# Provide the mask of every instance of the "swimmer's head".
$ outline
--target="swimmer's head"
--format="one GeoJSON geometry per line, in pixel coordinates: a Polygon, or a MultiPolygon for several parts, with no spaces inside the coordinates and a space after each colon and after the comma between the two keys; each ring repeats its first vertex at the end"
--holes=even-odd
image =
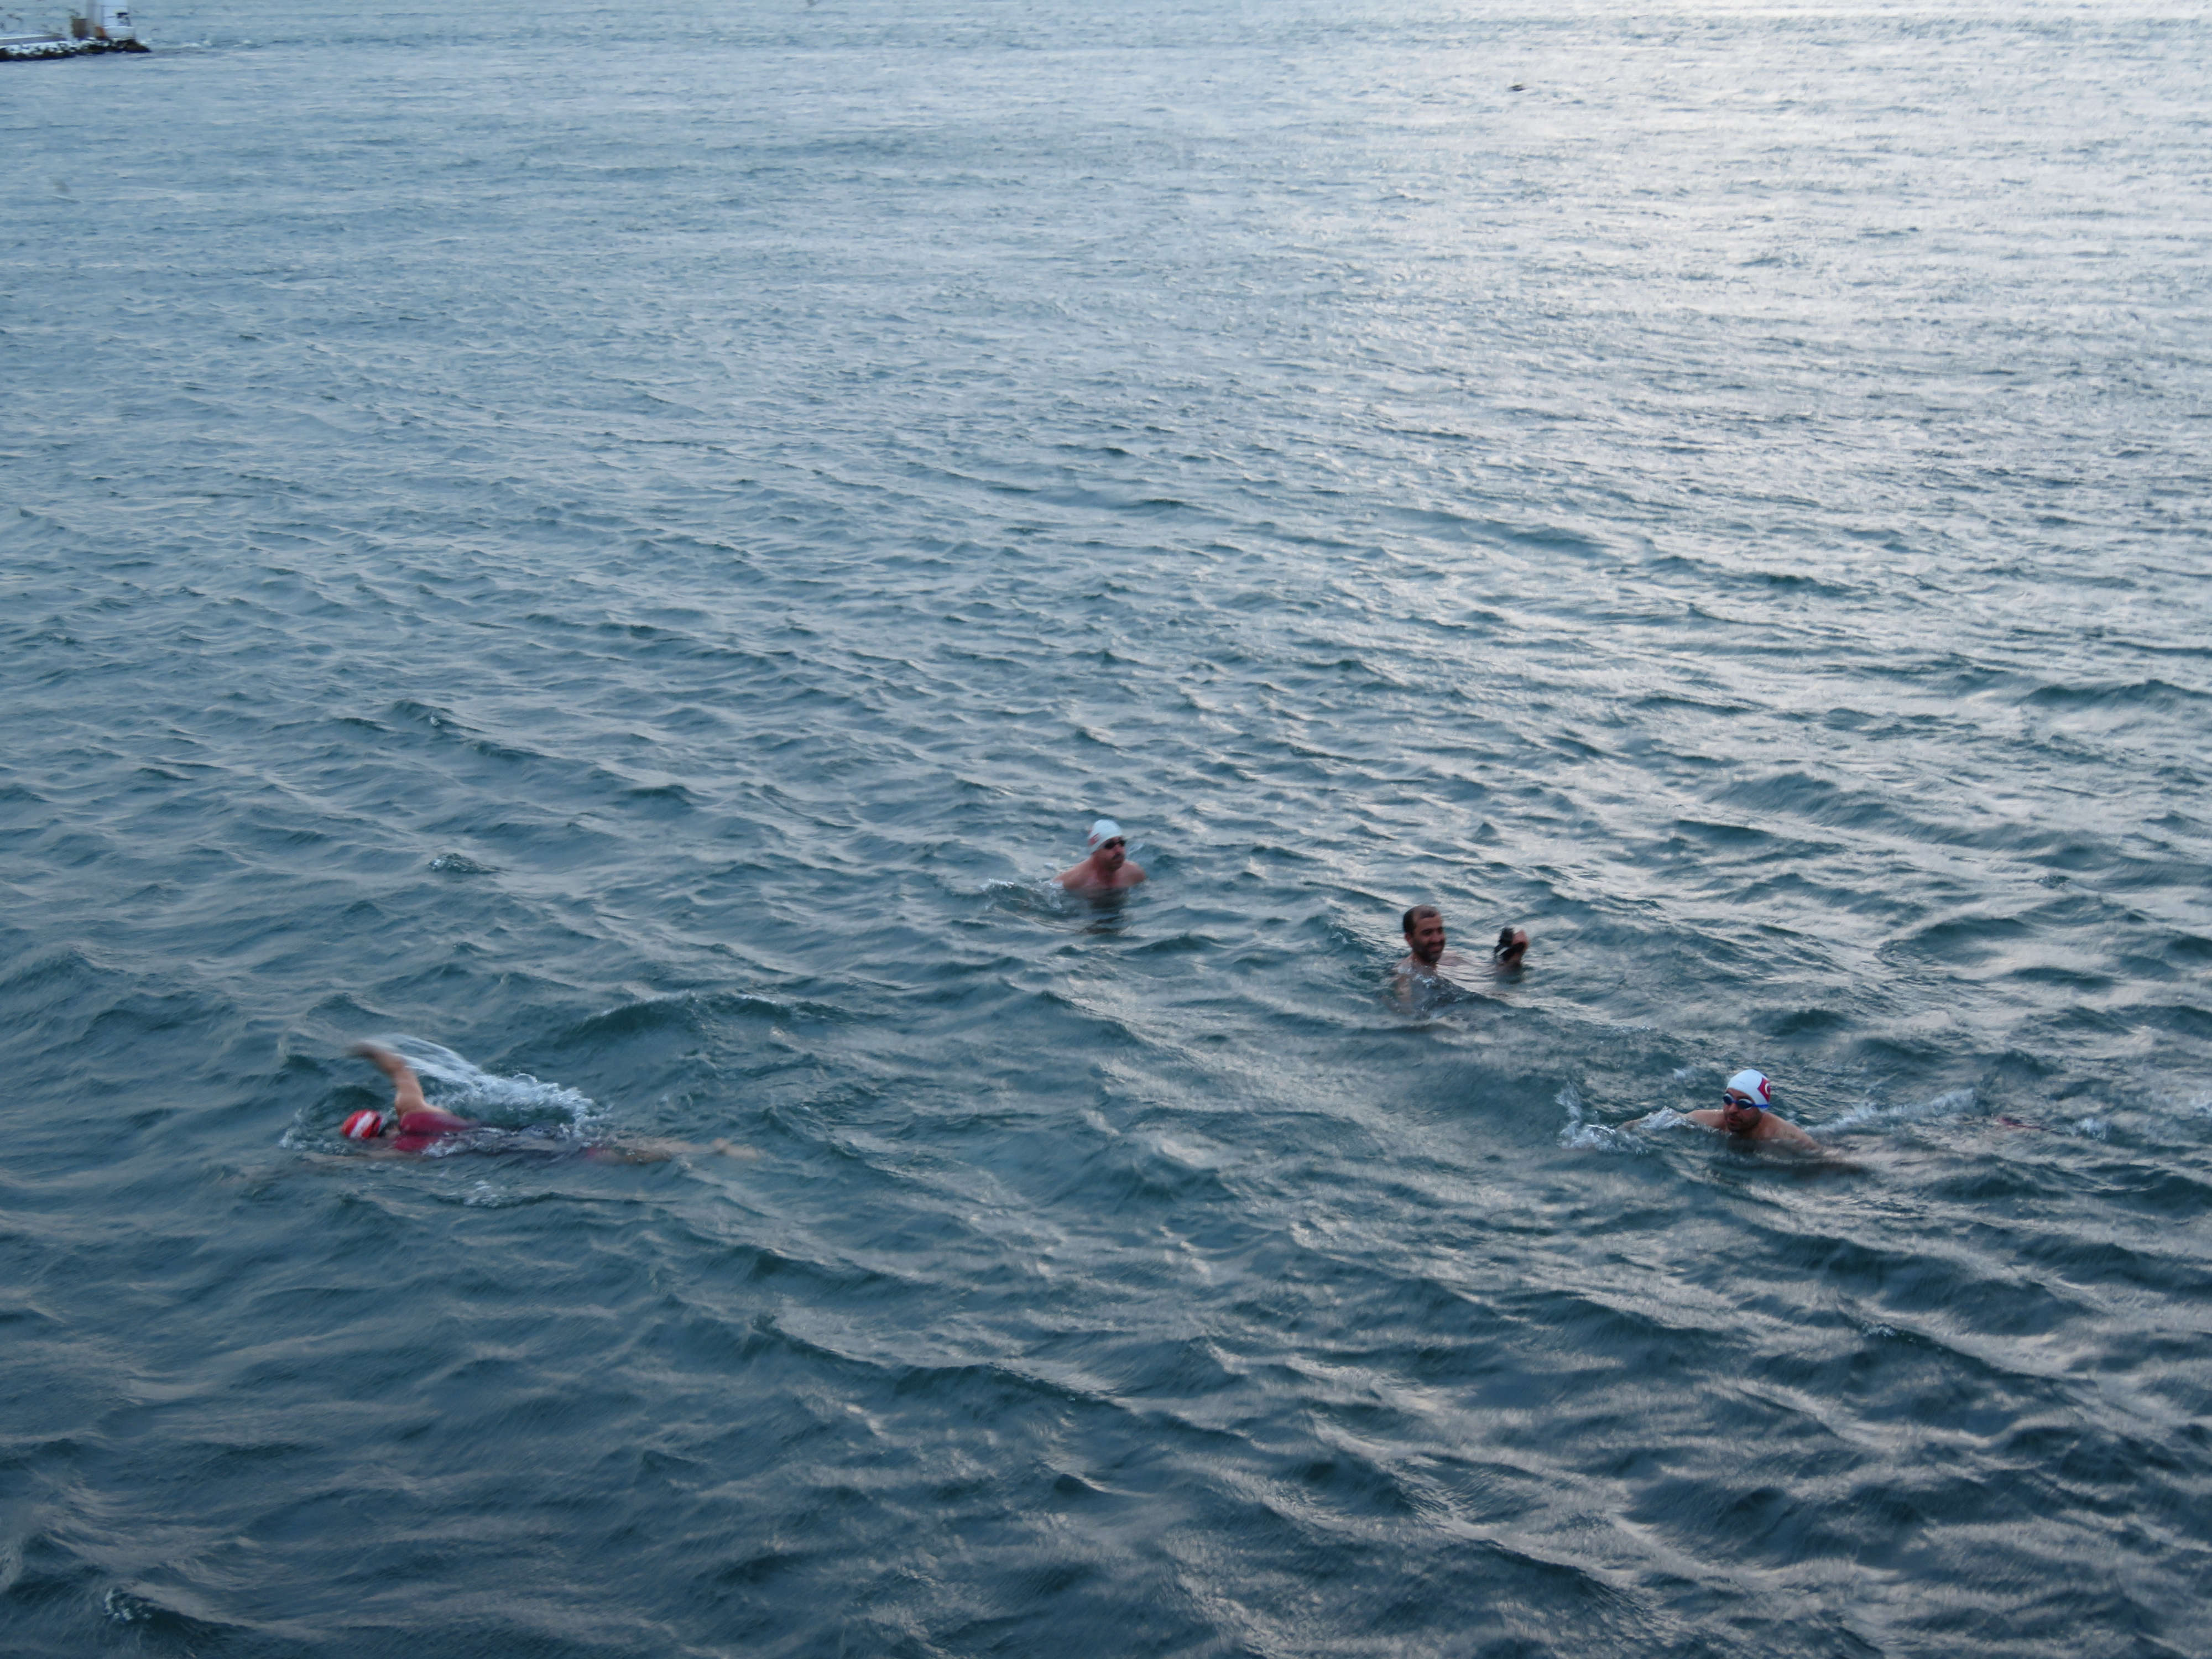
{"type": "Polygon", "coordinates": [[[1126,860],[1126,838],[1118,824],[1111,819],[1102,817],[1095,822],[1088,834],[1087,845],[1092,856],[1109,873],[1117,870],[1126,860]]]}
{"type": "Polygon", "coordinates": [[[1435,906],[1419,905],[1407,910],[1401,919],[1401,927],[1410,953],[1415,960],[1425,965],[1432,966],[1437,963],[1445,947],[1446,932],[1440,913],[1435,906]]]}
{"type": "Polygon", "coordinates": [[[382,1131],[385,1122],[384,1115],[377,1111],[365,1109],[355,1112],[346,1119],[342,1127],[342,1135],[349,1139],[364,1140],[376,1138],[382,1131]]]}
{"type": "Polygon", "coordinates": [[[1732,1076],[1723,1087],[1729,1095],[1741,1095],[1762,1108],[1771,1104],[1771,1084],[1767,1077],[1758,1070],[1747,1068],[1732,1076]]]}
{"type": "Polygon", "coordinates": [[[1516,929],[1509,926],[1501,930],[1493,950],[1493,960],[1504,967],[1518,967],[1528,947],[1529,937],[1525,930],[1516,929]]]}
{"type": "Polygon", "coordinates": [[[1734,1132],[1745,1133],[1756,1127],[1763,1111],[1771,1104],[1771,1085],[1768,1079],[1757,1070],[1745,1069],[1732,1076],[1725,1085],[1723,1105],[1723,1126],[1734,1132]]]}

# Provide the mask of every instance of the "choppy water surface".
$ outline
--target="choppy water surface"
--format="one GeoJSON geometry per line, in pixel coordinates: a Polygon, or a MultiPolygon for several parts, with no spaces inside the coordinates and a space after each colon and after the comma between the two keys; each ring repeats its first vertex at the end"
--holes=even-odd
{"type": "Polygon", "coordinates": [[[1119,6],[853,0],[709,9],[672,35],[632,9],[147,9],[155,56],[1,70],[2,822],[0,1648],[28,1655],[2189,1654],[2210,1646],[2212,929],[2204,751],[2212,706],[2206,15],[2200,8],[1119,6]],[[655,1166],[485,1155],[369,1160],[336,1127],[382,1094],[347,1042],[404,1038],[441,1102],[507,1128],[739,1145],[655,1166]],[[1514,921],[1537,939],[1524,982],[1409,1015],[1382,995],[1403,907],[1430,898],[1468,945],[1514,921]],[[1835,1150],[1813,1167],[1621,1123],[1702,1104],[1745,1063],[1835,1150]],[[1059,901],[1042,884],[1109,811],[1154,878],[1118,908],[1059,901]]]}

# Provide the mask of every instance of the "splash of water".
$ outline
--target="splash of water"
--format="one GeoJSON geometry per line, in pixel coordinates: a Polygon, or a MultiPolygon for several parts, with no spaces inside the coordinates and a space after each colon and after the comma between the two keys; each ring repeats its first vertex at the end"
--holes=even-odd
{"type": "Polygon", "coordinates": [[[1619,1152],[1641,1155],[1648,1150],[1639,1138],[1615,1127],[1588,1121],[1579,1093],[1571,1084],[1562,1088],[1554,1098],[1567,1114],[1567,1120],[1559,1134],[1559,1145],[1574,1149],[1619,1152]]]}
{"type": "Polygon", "coordinates": [[[1871,1101],[1822,1126],[1808,1126],[1808,1133],[1825,1138],[1960,1116],[1973,1111],[1977,1103],[1976,1091],[1971,1088],[1963,1088],[1942,1093],[1922,1103],[1884,1106],[1871,1101]]]}
{"type": "Polygon", "coordinates": [[[486,1072],[450,1049],[422,1039],[398,1034],[373,1040],[398,1054],[414,1068],[434,1104],[461,1115],[513,1127],[558,1122],[579,1134],[587,1133],[595,1122],[595,1103],[580,1091],[524,1073],[504,1076],[486,1072]]]}

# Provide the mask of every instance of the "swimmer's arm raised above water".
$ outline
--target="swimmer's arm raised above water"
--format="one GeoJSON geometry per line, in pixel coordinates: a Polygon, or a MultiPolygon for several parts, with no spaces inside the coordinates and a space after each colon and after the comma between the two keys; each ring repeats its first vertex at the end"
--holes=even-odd
{"type": "Polygon", "coordinates": [[[395,1116],[429,1109],[416,1073],[399,1055],[389,1049],[365,1042],[354,1044],[349,1051],[353,1055],[368,1060],[385,1074],[395,1087],[393,1110],[395,1116]]]}

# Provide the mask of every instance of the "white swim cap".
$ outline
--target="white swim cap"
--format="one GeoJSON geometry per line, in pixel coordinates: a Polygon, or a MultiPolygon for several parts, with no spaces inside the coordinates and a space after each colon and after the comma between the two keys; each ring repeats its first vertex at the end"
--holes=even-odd
{"type": "Polygon", "coordinates": [[[1087,844],[1090,849],[1095,851],[1107,841],[1118,838],[1125,839],[1122,831],[1116,823],[1109,818],[1102,817],[1095,822],[1089,833],[1087,844]]]}
{"type": "Polygon", "coordinates": [[[1745,1069],[1732,1076],[1724,1085],[1728,1092],[1747,1096],[1762,1108],[1771,1105],[1771,1088],[1769,1080],[1764,1073],[1753,1069],[1745,1069]]]}

